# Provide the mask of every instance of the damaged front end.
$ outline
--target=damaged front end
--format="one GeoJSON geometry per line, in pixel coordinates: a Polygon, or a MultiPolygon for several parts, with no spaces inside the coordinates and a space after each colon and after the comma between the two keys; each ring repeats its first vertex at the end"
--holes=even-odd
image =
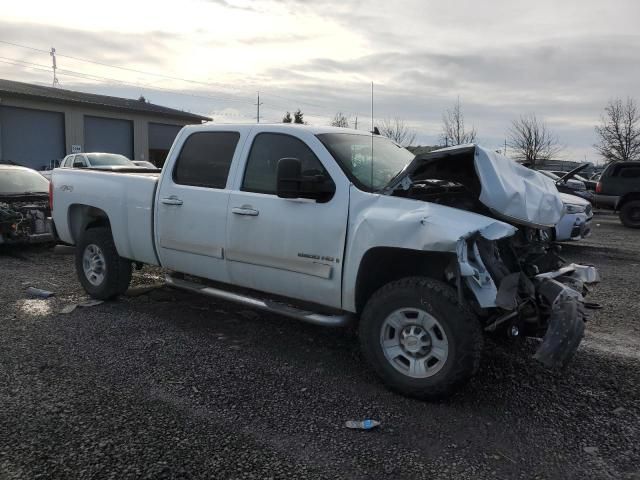
{"type": "Polygon", "coordinates": [[[0,245],[5,244],[40,243],[53,241],[51,216],[47,197],[38,196],[33,198],[15,197],[0,197],[0,245]]]}
{"type": "Polygon", "coordinates": [[[584,333],[585,311],[584,295],[588,292],[588,286],[600,280],[594,267],[569,264],[559,256],[560,247],[552,243],[548,233],[564,216],[564,206],[555,184],[550,179],[503,156],[475,145],[463,145],[439,150],[418,156],[384,191],[388,194],[447,206],[508,222],[514,229],[509,234],[483,229],[470,232],[459,239],[456,248],[457,264],[450,266],[446,274],[448,280],[457,285],[460,300],[471,304],[482,321],[486,332],[505,333],[513,337],[537,337],[543,340],[534,357],[548,367],[564,366],[576,352],[584,333]]]}
{"type": "Polygon", "coordinates": [[[544,231],[523,227],[513,236],[496,240],[487,238],[480,232],[460,240],[457,251],[460,296],[470,299],[488,334],[493,332],[515,337],[533,337],[543,339],[533,358],[551,368],[565,366],[574,355],[583,337],[586,322],[584,297],[588,292],[588,286],[599,281],[599,276],[595,267],[566,263],[559,255],[559,248],[549,241],[544,231]],[[473,295],[466,295],[465,290],[470,291],[473,295]]]}

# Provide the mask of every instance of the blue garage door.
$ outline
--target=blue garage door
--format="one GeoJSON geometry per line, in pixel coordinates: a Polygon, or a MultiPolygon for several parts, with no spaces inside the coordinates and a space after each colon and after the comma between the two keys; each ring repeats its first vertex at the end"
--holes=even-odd
{"type": "Polygon", "coordinates": [[[160,149],[169,150],[175,138],[183,126],[165,124],[153,123],[149,122],[149,149],[160,149]]]}
{"type": "Polygon", "coordinates": [[[84,152],[100,152],[121,154],[133,160],[133,125],[132,121],[119,119],[115,119],[100,117],[84,116],[84,152]]]}
{"type": "Polygon", "coordinates": [[[149,160],[157,166],[162,167],[173,142],[182,127],[174,125],[166,124],[152,123],[150,122],[148,126],[149,150],[149,160]]]}
{"type": "Polygon", "coordinates": [[[55,161],[62,159],[65,155],[65,138],[64,117],[63,113],[47,111],[4,106],[0,106],[0,159],[5,162],[10,161],[25,166],[39,170],[55,161]]]}

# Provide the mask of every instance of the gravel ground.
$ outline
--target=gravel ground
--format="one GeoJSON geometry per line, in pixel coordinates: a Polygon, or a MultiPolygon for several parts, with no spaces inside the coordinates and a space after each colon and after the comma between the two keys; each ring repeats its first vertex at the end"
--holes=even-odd
{"type": "MultiPolygon", "coordinates": [[[[593,238],[564,246],[567,259],[598,265],[603,279],[590,298],[605,307],[591,313],[587,336],[571,366],[563,373],[547,371],[528,357],[532,346],[504,348],[488,342],[481,370],[465,390],[443,403],[425,403],[387,392],[362,362],[355,337],[165,288],[64,314],[59,312],[66,306],[86,299],[74,273],[73,257],[42,248],[0,253],[0,478],[369,478],[640,478],[640,365],[638,297],[640,290],[640,232],[623,228],[615,215],[596,215],[593,238]],[[367,432],[344,429],[346,419],[380,419],[381,428],[367,432]],[[48,300],[28,298],[28,285],[55,291],[56,295],[48,300]]],[[[153,284],[161,280],[160,271],[146,268],[135,274],[135,284],[153,284]]]]}

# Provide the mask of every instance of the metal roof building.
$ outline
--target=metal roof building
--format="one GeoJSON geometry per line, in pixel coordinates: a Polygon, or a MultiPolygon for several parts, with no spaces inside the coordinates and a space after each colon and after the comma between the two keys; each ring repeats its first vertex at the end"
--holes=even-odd
{"type": "Polygon", "coordinates": [[[0,79],[0,162],[17,164],[39,169],[51,167],[66,155],[72,153],[93,151],[119,153],[136,160],[147,160],[161,166],[175,137],[183,125],[198,124],[212,119],[207,117],[153,104],[146,101],[86,93],[0,79]]]}

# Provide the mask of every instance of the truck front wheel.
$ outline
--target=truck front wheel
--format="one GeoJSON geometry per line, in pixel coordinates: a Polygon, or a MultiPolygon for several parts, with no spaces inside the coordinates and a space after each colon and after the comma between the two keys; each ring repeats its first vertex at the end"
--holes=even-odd
{"type": "Polygon", "coordinates": [[[422,277],[411,277],[389,283],[377,291],[366,304],[360,320],[359,335],[363,353],[381,379],[389,388],[405,395],[426,399],[435,399],[449,396],[478,370],[483,340],[479,322],[467,308],[459,305],[455,290],[442,282],[422,277]]]}
{"type": "Polygon", "coordinates": [[[104,300],[111,299],[127,291],[130,283],[132,272],[132,265],[130,261],[119,256],[114,244],[111,230],[106,227],[97,227],[86,230],[76,247],[76,255],[75,259],[77,274],[81,284],[87,293],[94,298],[104,300]]]}
{"type": "Polygon", "coordinates": [[[633,200],[625,203],[620,210],[620,219],[624,226],[631,228],[640,228],[640,200],[633,200]]]}

